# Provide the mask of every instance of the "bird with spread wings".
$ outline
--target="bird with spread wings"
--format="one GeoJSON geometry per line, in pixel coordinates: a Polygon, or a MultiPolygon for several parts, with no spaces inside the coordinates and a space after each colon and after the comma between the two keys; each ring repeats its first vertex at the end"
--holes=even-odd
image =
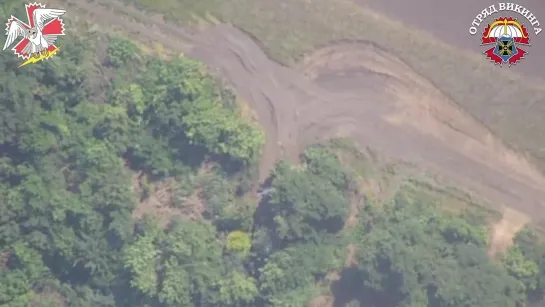
{"type": "Polygon", "coordinates": [[[46,22],[62,16],[67,11],[63,10],[57,9],[35,8],[32,13],[34,27],[29,27],[16,18],[12,18],[8,24],[7,37],[3,50],[9,47],[19,37],[21,37],[28,40],[28,42],[20,52],[20,54],[32,55],[37,58],[41,55],[47,55],[49,47],[54,44],[58,37],[62,33],[54,34],[48,34],[43,32],[44,28],[47,24],[46,22]]]}

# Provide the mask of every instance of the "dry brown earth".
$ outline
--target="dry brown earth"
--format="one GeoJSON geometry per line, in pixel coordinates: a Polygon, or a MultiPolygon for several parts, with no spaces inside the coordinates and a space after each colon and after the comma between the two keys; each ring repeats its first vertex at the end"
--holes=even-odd
{"type": "Polygon", "coordinates": [[[384,156],[402,159],[449,178],[495,203],[512,207],[538,220],[544,219],[545,178],[521,156],[508,149],[485,128],[466,114],[429,82],[392,54],[369,42],[342,43],[320,49],[309,55],[295,68],[286,68],[269,59],[260,46],[244,33],[229,25],[221,24],[193,33],[165,23],[160,19],[149,20],[144,13],[123,7],[133,17],[130,21],[111,10],[117,2],[109,2],[110,8],[101,7],[96,3],[73,0],[66,0],[74,10],[78,10],[95,20],[115,25],[132,34],[143,43],[159,42],[168,49],[183,52],[202,61],[211,68],[219,71],[234,87],[239,95],[252,106],[268,137],[260,168],[262,179],[278,158],[297,159],[298,155],[307,145],[337,136],[350,137],[362,146],[377,148],[384,156]]]}

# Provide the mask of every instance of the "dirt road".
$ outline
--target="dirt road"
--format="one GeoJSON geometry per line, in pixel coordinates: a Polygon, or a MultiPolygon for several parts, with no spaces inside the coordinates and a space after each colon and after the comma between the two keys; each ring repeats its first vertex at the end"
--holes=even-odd
{"type": "Polygon", "coordinates": [[[278,159],[282,157],[294,160],[307,145],[336,136],[351,137],[361,145],[377,149],[387,157],[398,158],[415,163],[423,168],[447,177],[493,202],[513,207],[539,220],[544,219],[545,179],[521,157],[507,149],[484,128],[460,110],[428,81],[417,74],[395,56],[368,42],[342,44],[321,49],[310,55],[296,68],[285,68],[270,60],[255,42],[242,32],[228,25],[218,25],[204,31],[193,33],[165,24],[159,18],[143,26],[144,16],[136,10],[129,10],[132,21],[96,4],[73,0],[66,0],[72,7],[102,22],[108,22],[136,35],[142,42],[158,41],[167,48],[180,51],[200,60],[223,74],[232,84],[236,90],[254,109],[267,135],[267,141],[259,170],[263,178],[278,159]]]}

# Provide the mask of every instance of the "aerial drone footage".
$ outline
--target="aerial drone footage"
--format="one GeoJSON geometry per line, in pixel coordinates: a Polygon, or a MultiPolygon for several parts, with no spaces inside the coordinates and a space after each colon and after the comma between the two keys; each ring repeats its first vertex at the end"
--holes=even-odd
{"type": "Polygon", "coordinates": [[[544,306],[545,284],[545,92],[543,71],[545,2],[534,0],[516,2],[331,0],[53,0],[49,2],[2,1],[0,9],[6,24],[4,46],[0,59],[3,68],[0,129],[0,307],[56,306],[83,307],[503,307],[544,306]]]}

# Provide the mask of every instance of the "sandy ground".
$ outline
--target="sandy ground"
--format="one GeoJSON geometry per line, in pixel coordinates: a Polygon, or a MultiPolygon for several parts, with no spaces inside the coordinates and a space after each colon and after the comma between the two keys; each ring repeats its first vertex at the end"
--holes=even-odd
{"type": "MultiPolygon", "coordinates": [[[[457,46],[480,53],[487,49],[480,45],[480,35],[469,35],[469,28],[475,16],[485,8],[499,2],[509,2],[518,4],[528,9],[537,17],[541,24],[541,28],[545,29],[545,2],[541,0],[519,0],[515,1],[471,0],[445,1],[429,0],[403,1],[394,0],[353,0],[358,4],[372,8],[411,26],[433,33],[438,39],[457,46]]],[[[505,69],[511,69],[523,75],[538,77],[545,79],[545,72],[542,58],[545,53],[545,30],[536,36],[531,33],[531,47],[525,48],[529,53],[527,58],[514,66],[505,69]]],[[[478,30],[482,31],[494,18],[502,17],[502,14],[496,14],[486,19],[478,30]]],[[[526,19],[517,13],[506,17],[518,18],[524,25],[531,28],[526,19]]]]}
{"type": "Polygon", "coordinates": [[[489,255],[494,256],[500,252],[505,252],[512,243],[513,239],[513,235],[522,229],[526,223],[530,221],[529,217],[514,210],[506,207],[503,213],[503,217],[498,223],[494,225],[492,229],[490,242],[489,255]]]}
{"type": "MultiPolygon", "coordinates": [[[[171,25],[164,24],[159,18],[148,22],[140,12],[123,7],[133,18],[128,20],[97,4],[75,0],[64,0],[72,10],[79,10],[95,20],[116,25],[146,43],[157,42],[169,49],[178,51],[200,60],[226,77],[241,97],[251,105],[268,136],[260,167],[262,180],[279,157],[296,160],[299,154],[307,145],[334,137],[350,137],[359,144],[379,150],[386,157],[399,158],[451,179],[460,185],[495,203],[515,208],[539,221],[544,219],[545,178],[520,156],[506,148],[483,127],[468,116],[424,78],[417,74],[395,56],[372,44],[363,42],[337,45],[324,48],[309,55],[298,67],[286,68],[269,59],[259,45],[242,32],[228,25],[218,25],[204,31],[192,33],[171,25]]],[[[462,22],[462,36],[467,33],[466,24],[462,22]]]]}

